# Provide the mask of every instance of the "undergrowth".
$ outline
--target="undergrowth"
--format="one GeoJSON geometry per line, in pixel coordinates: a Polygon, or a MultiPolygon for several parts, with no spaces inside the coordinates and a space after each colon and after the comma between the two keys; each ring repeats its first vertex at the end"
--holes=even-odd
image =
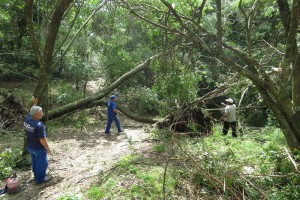
{"type": "MultiPolygon", "coordinates": [[[[164,177],[164,168],[161,166],[154,165],[146,159],[142,157],[138,157],[137,155],[128,155],[120,158],[118,162],[115,167],[110,170],[109,175],[103,172],[99,177],[99,181],[98,185],[92,187],[86,192],[86,196],[91,200],[102,199],[120,199],[121,196],[123,200],[124,199],[161,199],[163,198],[162,194],[164,177]]],[[[171,174],[167,174],[166,177],[167,181],[165,183],[164,187],[168,191],[168,195],[171,195],[175,189],[176,181],[171,174]]]]}
{"type": "Polygon", "coordinates": [[[292,153],[288,150],[286,142],[280,129],[270,127],[258,130],[244,130],[244,135],[237,138],[234,138],[229,135],[225,136],[221,135],[221,127],[216,126],[214,134],[206,137],[192,138],[181,136],[171,137],[171,134],[165,131],[159,135],[158,131],[154,129],[154,135],[159,142],[153,147],[153,151],[146,155],[129,155],[121,158],[117,164],[110,170],[99,174],[99,182],[88,190],[84,195],[89,199],[189,199],[208,198],[233,199],[300,199],[300,179],[299,172],[293,162],[299,162],[300,158],[300,154],[296,151],[292,153]]]}
{"type": "Polygon", "coordinates": [[[7,148],[0,152],[0,180],[10,177],[16,169],[30,166],[30,163],[29,156],[22,156],[22,152],[20,149],[16,148],[13,149],[7,148]]]}

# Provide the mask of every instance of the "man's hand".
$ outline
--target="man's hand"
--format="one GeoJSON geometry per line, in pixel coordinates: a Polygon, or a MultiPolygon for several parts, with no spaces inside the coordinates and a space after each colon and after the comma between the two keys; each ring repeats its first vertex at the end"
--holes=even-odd
{"type": "Polygon", "coordinates": [[[32,102],[34,106],[36,106],[38,102],[38,99],[33,96],[32,97],[32,102]]]}
{"type": "Polygon", "coordinates": [[[51,148],[47,149],[47,153],[50,155],[52,155],[52,151],[49,149],[51,148]]]}
{"type": "Polygon", "coordinates": [[[125,116],[124,115],[121,111],[117,110],[117,113],[121,115],[121,116],[125,116]]]}
{"type": "Polygon", "coordinates": [[[223,115],[220,119],[221,123],[224,123],[225,119],[225,117],[223,115]]]}

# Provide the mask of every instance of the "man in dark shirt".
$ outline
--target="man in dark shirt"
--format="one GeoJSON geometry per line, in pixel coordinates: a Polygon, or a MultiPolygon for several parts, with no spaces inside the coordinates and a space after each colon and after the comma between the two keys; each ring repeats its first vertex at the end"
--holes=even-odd
{"type": "Polygon", "coordinates": [[[115,122],[118,130],[118,134],[119,134],[123,131],[121,127],[120,122],[117,116],[117,115],[120,111],[117,110],[116,105],[117,107],[115,100],[116,102],[117,97],[114,95],[113,94],[110,98],[110,101],[108,101],[107,108],[107,113],[108,119],[105,131],[106,134],[109,134],[110,132],[111,125],[114,120],[115,122]]]}
{"type": "Polygon", "coordinates": [[[48,145],[46,137],[46,133],[44,124],[40,120],[43,115],[42,108],[36,105],[38,101],[34,96],[32,99],[33,105],[30,110],[30,113],[28,113],[24,122],[24,126],[26,135],[27,149],[31,157],[32,166],[32,170],[34,174],[34,179],[37,184],[49,181],[51,178],[50,176],[46,176],[46,172],[48,165],[47,153],[51,155],[51,151],[48,145]]]}

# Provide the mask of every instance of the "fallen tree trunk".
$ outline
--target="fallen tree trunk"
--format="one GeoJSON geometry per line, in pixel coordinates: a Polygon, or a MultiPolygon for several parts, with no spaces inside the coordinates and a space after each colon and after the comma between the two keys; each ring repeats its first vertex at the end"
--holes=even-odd
{"type": "MultiPolygon", "coordinates": [[[[112,84],[104,89],[98,92],[94,95],[68,104],[52,110],[48,112],[48,116],[49,120],[57,118],[66,114],[77,112],[85,109],[89,107],[87,106],[95,101],[100,100],[108,95],[115,89],[130,78],[150,65],[153,60],[165,54],[166,53],[162,53],[153,56],[142,63],[132,70],[126,73],[118,79],[112,84]]],[[[43,121],[46,118],[42,118],[43,121]]]]}
{"type": "MultiPolygon", "coordinates": [[[[193,102],[187,105],[182,107],[172,114],[161,120],[143,117],[137,115],[129,111],[124,107],[118,103],[118,108],[123,114],[129,118],[142,123],[153,124],[157,123],[159,128],[166,127],[170,127],[177,131],[182,132],[188,131],[193,128],[191,124],[194,124],[195,128],[201,132],[210,132],[212,127],[211,116],[204,116],[201,109],[204,105],[224,91],[231,85],[228,83],[226,83],[212,91],[199,98],[193,102]]],[[[77,112],[85,109],[92,108],[96,106],[106,106],[107,102],[100,99],[104,97],[126,80],[136,73],[150,64],[150,61],[146,61],[138,66],[138,70],[134,73],[131,71],[124,75],[110,86],[108,87],[97,95],[82,100],[78,102],[75,102],[49,112],[49,119],[54,119],[61,116],[65,114],[69,114],[77,112]]],[[[229,82],[235,78],[234,76],[229,82]]]]}
{"type": "MultiPolygon", "coordinates": [[[[158,122],[159,122],[159,120],[148,118],[142,117],[129,111],[124,107],[122,105],[118,104],[117,109],[123,113],[121,114],[123,114],[129,118],[135,121],[148,124],[154,124],[158,122]]],[[[107,102],[102,100],[98,100],[93,102],[88,105],[87,104],[87,108],[91,108],[97,106],[107,106],[107,102]]]]}

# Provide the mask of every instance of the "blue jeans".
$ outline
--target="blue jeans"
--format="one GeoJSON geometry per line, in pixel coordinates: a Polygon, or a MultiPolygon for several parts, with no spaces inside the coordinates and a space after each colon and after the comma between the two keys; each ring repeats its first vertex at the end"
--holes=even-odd
{"type": "Polygon", "coordinates": [[[122,131],[119,119],[118,119],[117,115],[108,115],[108,119],[105,131],[105,133],[109,133],[111,126],[112,122],[115,121],[118,131],[119,132],[121,132],[122,131]]]}
{"type": "Polygon", "coordinates": [[[32,170],[34,174],[34,178],[36,183],[39,183],[44,181],[46,176],[46,171],[48,166],[47,151],[46,149],[34,149],[27,147],[27,151],[28,151],[31,157],[32,169],[32,170]]]}

